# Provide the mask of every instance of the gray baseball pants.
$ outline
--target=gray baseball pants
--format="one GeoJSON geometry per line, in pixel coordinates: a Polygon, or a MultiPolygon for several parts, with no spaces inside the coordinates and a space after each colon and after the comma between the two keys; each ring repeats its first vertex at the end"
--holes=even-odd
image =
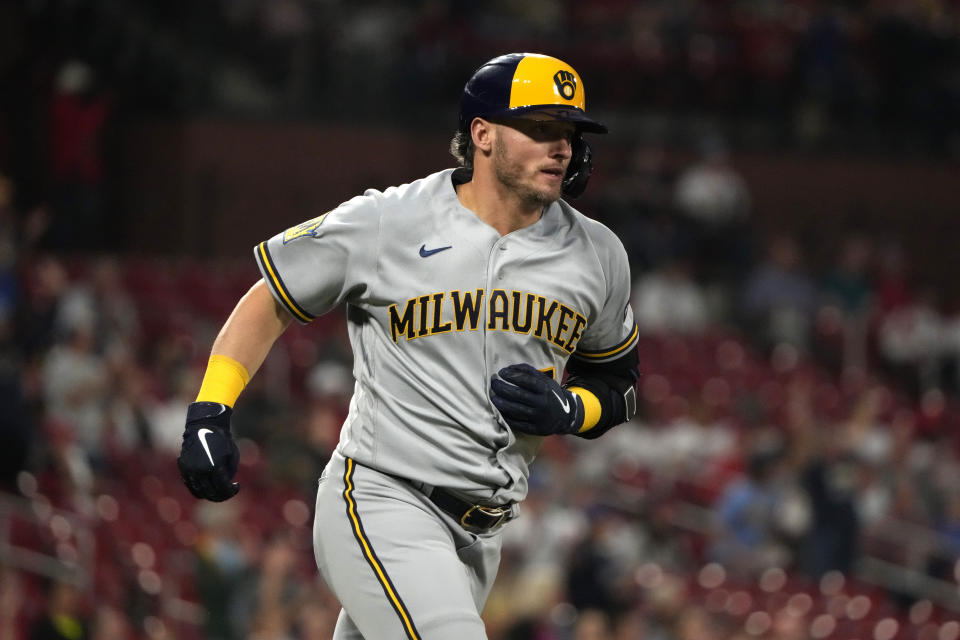
{"type": "Polygon", "coordinates": [[[408,482],[380,472],[335,453],[320,478],[313,533],[315,555],[319,571],[342,605],[333,640],[487,640],[480,614],[492,586],[500,560],[501,536],[498,531],[478,535],[467,531],[408,482]]]}

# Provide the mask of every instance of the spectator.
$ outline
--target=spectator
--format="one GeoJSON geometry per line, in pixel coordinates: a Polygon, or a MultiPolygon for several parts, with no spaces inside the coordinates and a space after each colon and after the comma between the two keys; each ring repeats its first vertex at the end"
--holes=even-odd
{"type": "Polygon", "coordinates": [[[59,494],[54,497],[59,502],[89,515],[93,513],[92,504],[93,492],[97,478],[91,463],[90,453],[78,442],[75,424],[63,422],[49,416],[45,419],[40,440],[44,443],[42,466],[52,471],[60,479],[59,494]]]}
{"type": "Polygon", "coordinates": [[[516,570],[521,571],[530,566],[552,566],[558,557],[568,557],[573,546],[579,544],[585,534],[588,524],[581,510],[555,499],[552,483],[563,482],[562,470],[556,474],[552,474],[544,480],[538,479],[543,475],[534,471],[530,494],[524,507],[524,517],[518,520],[516,528],[504,532],[504,551],[515,555],[517,559],[516,570]]]}
{"type": "Polygon", "coordinates": [[[624,522],[621,516],[605,507],[595,505],[586,536],[578,546],[572,550],[566,580],[566,589],[569,600],[579,610],[598,610],[614,617],[628,606],[628,594],[624,587],[632,581],[632,574],[628,568],[636,564],[637,558],[633,556],[638,546],[639,538],[628,523],[624,522]]]}
{"type": "Polygon", "coordinates": [[[248,591],[254,579],[250,546],[245,537],[249,535],[240,525],[240,520],[242,505],[236,501],[228,503],[205,503],[198,507],[196,518],[202,530],[195,548],[195,571],[198,596],[206,614],[203,626],[203,637],[208,640],[231,640],[237,637],[243,637],[247,630],[252,612],[240,595],[248,591]]]}
{"type": "Polygon", "coordinates": [[[778,510],[783,496],[778,481],[778,474],[782,466],[782,452],[778,446],[772,443],[756,444],[747,457],[745,474],[743,478],[728,485],[716,507],[718,529],[711,556],[731,570],[753,573],[772,566],[785,566],[789,559],[789,553],[779,539],[778,510]]]}
{"type": "MultiPolygon", "coordinates": [[[[150,442],[155,449],[175,455],[179,453],[182,440],[182,417],[188,405],[195,400],[196,390],[200,378],[199,373],[187,367],[180,367],[170,376],[173,380],[173,393],[167,398],[145,407],[148,424],[150,428],[150,442]]],[[[133,393],[138,390],[134,386],[133,393]]]]}
{"type": "Polygon", "coordinates": [[[936,307],[936,294],[932,287],[926,287],[920,290],[912,302],[899,306],[885,315],[878,329],[878,347],[883,364],[895,378],[913,397],[918,399],[924,391],[940,388],[941,357],[945,350],[944,345],[943,319],[936,307]]]}
{"type": "Polygon", "coordinates": [[[742,317],[747,328],[763,346],[768,349],[785,342],[803,352],[808,346],[812,318],[817,298],[817,290],[813,281],[803,269],[799,246],[790,236],[781,235],[773,238],[768,246],[766,258],[747,279],[742,292],[742,317]]]}
{"type": "Polygon", "coordinates": [[[841,355],[839,371],[854,371],[865,373],[867,365],[867,343],[869,323],[872,316],[874,297],[871,269],[872,263],[872,246],[868,238],[860,235],[853,235],[844,240],[834,268],[823,281],[824,307],[819,314],[821,319],[832,314],[838,316],[841,340],[838,351],[841,355]]]}
{"type": "Polygon", "coordinates": [[[120,454],[124,454],[136,448],[145,452],[154,449],[154,436],[148,413],[155,403],[147,389],[147,376],[126,345],[114,342],[105,359],[109,378],[109,392],[105,400],[104,446],[110,451],[120,454]]]}
{"type": "Polygon", "coordinates": [[[691,225],[694,253],[697,257],[698,277],[708,282],[729,285],[732,279],[740,276],[748,265],[748,221],[751,205],[751,198],[746,182],[733,166],[725,143],[717,136],[707,136],[701,141],[699,161],[684,171],[677,180],[674,194],[675,206],[691,225]]]}
{"type": "Polygon", "coordinates": [[[104,180],[104,161],[102,152],[104,128],[111,111],[111,100],[98,89],[96,74],[92,67],[80,60],[68,60],[58,71],[50,112],[51,176],[53,187],[55,221],[51,228],[53,246],[59,248],[99,248],[110,233],[112,227],[106,223],[102,188],[104,180]]]}
{"type": "Polygon", "coordinates": [[[644,562],[650,562],[679,571],[693,569],[695,555],[693,547],[689,543],[690,534],[684,535],[677,531],[674,524],[677,508],[676,504],[669,500],[654,500],[647,504],[645,510],[645,535],[642,546],[642,557],[644,562]]]}
{"type": "Polygon", "coordinates": [[[132,298],[123,285],[120,275],[120,267],[116,259],[111,257],[100,257],[93,262],[88,281],[77,283],[66,291],[60,303],[57,320],[60,327],[68,328],[81,324],[89,325],[93,330],[96,351],[102,354],[117,345],[135,349],[138,344],[140,323],[137,310],[132,298]]]}
{"type": "Polygon", "coordinates": [[[26,267],[27,275],[23,303],[20,308],[17,320],[17,342],[24,358],[28,362],[44,358],[56,341],[58,310],[62,299],[69,287],[69,280],[64,266],[58,259],[44,255],[26,267]]]}
{"type": "Polygon", "coordinates": [[[251,626],[255,636],[270,640],[281,638],[292,628],[296,605],[302,591],[295,571],[297,562],[297,551],[289,535],[280,534],[265,543],[258,565],[258,575],[254,583],[255,587],[254,600],[251,604],[252,618],[251,626]],[[270,629],[272,633],[264,633],[270,629]]]}
{"type": "Polygon", "coordinates": [[[640,146],[633,151],[625,173],[611,181],[602,192],[604,216],[623,240],[633,268],[639,272],[655,269],[666,261],[692,253],[688,232],[674,214],[671,201],[674,178],[665,165],[665,153],[659,145],[640,146]]]}
{"type": "Polygon", "coordinates": [[[659,268],[638,278],[633,288],[632,301],[636,321],[642,332],[653,333],[676,332],[681,333],[699,333],[706,329],[709,317],[706,298],[700,287],[690,276],[690,267],[685,261],[675,260],[664,264],[659,268]]]}
{"type": "Polygon", "coordinates": [[[108,381],[107,371],[104,361],[94,350],[94,336],[92,327],[84,322],[67,329],[65,340],[50,351],[45,361],[43,372],[44,395],[47,415],[74,431],[76,440],[94,463],[101,461],[104,455],[102,434],[105,422],[105,404],[108,381]]]}
{"type": "Polygon", "coordinates": [[[873,288],[876,292],[876,308],[878,319],[882,320],[887,314],[908,304],[913,300],[914,296],[907,272],[907,261],[903,247],[895,242],[888,242],[881,246],[878,252],[875,279],[873,288]]]}
{"type": "Polygon", "coordinates": [[[851,572],[859,556],[859,543],[861,524],[857,501],[867,475],[862,446],[880,414],[882,395],[879,389],[873,389],[861,395],[849,417],[834,429],[816,420],[810,384],[798,380],[792,385],[789,418],[792,437],[791,462],[808,497],[811,515],[809,532],[804,542],[799,565],[804,573],[817,579],[829,571],[851,572]]]}
{"type": "Polygon", "coordinates": [[[866,316],[869,312],[874,299],[871,275],[872,257],[872,245],[869,239],[862,235],[853,235],[844,239],[834,267],[824,280],[823,291],[826,301],[840,308],[845,316],[866,316]]]}

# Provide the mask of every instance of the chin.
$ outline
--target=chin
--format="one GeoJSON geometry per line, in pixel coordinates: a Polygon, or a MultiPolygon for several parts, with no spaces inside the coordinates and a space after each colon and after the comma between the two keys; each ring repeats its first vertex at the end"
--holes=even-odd
{"type": "Polygon", "coordinates": [[[562,188],[551,188],[553,189],[548,189],[541,192],[541,200],[546,204],[551,204],[555,202],[561,198],[562,194],[562,188]]]}
{"type": "Polygon", "coordinates": [[[560,198],[562,194],[562,184],[549,182],[535,181],[528,185],[527,192],[533,198],[546,204],[554,202],[560,198]]]}
{"type": "Polygon", "coordinates": [[[531,189],[522,194],[522,198],[532,206],[546,207],[555,202],[560,198],[561,192],[554,190],[535,190],[531,189]]]}

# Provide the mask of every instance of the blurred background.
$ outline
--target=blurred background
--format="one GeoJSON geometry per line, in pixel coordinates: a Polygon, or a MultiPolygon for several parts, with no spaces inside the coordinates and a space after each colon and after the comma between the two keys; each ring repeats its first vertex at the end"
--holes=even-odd
{"type": "Polygon", "coordinates": [[[536,464],[522,518],[506,527],[503,566],[484,614],[492,640],[958,639],[960,559],[960,263],[960,3],[955,0],[528,0],[524,2],[265,0],[162,2],[155,0],[29,0],[0,6],[0,639],[329,639],[339,607],[316,573],[310,543],[314,484],[338,437],[351,391],[351,357],[340,310],[286,333],[238,403],[235,429],[242,451],[239,497],[222,505],[199,503],[189,496],[174,470],[185,409],[195,396],[212,340],[239,296],[258,278],[252,245],[363,190],[403,183],[453,164],[446,152],[463,84],[477,66],[502,52],[537,51],[564,58],[583,75],[589,112],[612,131],[593,138],[598,164],[589,189],[574,205],[618,231],[631,257],[640,341],[642,406],[636,419],[594,442],[551,437],[536,464]]]}

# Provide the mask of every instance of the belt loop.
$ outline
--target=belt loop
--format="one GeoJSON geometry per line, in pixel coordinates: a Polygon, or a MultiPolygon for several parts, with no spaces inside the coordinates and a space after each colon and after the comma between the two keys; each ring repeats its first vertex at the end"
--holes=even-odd
{"type": "Polygon", "coordinates": [[[429,498],[434,490],[433,486],[417,480],[405,479],[409,484],[429,498]]]}

